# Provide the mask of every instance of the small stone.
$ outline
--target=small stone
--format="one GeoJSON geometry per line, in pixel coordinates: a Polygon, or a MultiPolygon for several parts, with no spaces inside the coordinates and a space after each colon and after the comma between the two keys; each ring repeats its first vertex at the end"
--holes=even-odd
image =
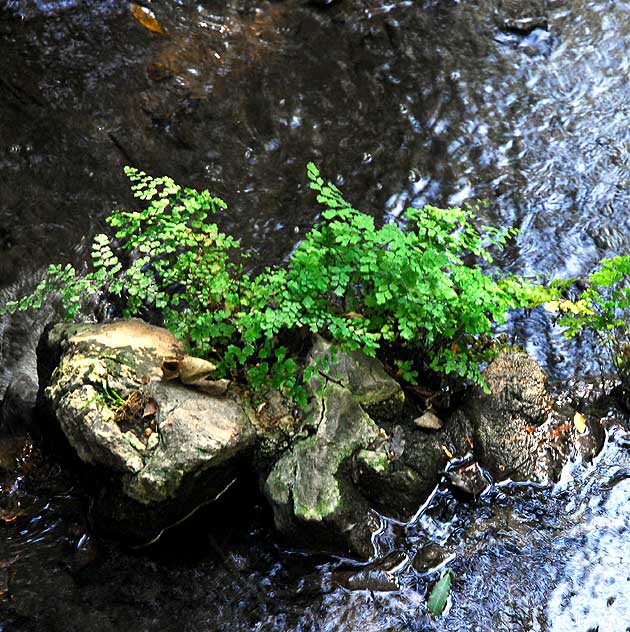
{"type": "Polygon", "coordinates": [[[430,411],[426,411],[423,415],[415,419],[414,422],[418,427],[425,429],[438,430],[443,427],[443,423],[434,413],[430,411]]]}
{"type": "Polygon", "coordinates": [[[476,497],[489,487],[490,481],[477,462],[473,462],[446,473],[447,480],[452,487],[463,493],[476,497]]]}
{"type": "Polygon", "coordinates": [[[151,450],[158,446],[159,441],[159,437],[158,433],[152,433],[149,437],[147,443],[146,450],[151,450]]]}
{"type": "Polygon", "coordinates": [[[124,437],[133,448],[140,451],[144,451],[145,445],[130,431],[128,431],[123,434],[124,437]]]}

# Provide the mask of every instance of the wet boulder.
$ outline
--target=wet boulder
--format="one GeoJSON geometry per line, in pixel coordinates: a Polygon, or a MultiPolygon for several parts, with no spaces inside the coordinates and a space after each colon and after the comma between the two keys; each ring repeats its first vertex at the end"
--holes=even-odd
{"type": "Polygon", "coordinates": [[[42,423],[56,426],[92,482],[96,500],[94,511],[104,529],[137,540],[149,540],[187,515],[198,506],[214,499],[229,485],[242,462],[248,459],[255,441],[255,430],[241,401],[230,394],[216,396],[184,384],[163,381],[162,363],[178,361],[184,354],[180,344],[168,331],[136,320],[103,324],[57,325],[45,331],[38,348],[40,383],[39,405],[42,423]]]}
{"type": "MultiPolygon", "coordinates": [[[[530,480],[546,483],[557,479],[571,452],[587,442],[578,439],[579,431],[574,419],[580,419],[581,413],[571,406],[561,406],[552,398],[546,374],[532,358],[522,351],[511,350],[500,353],[488,366],[483,375],[489,389],[487,393],[480,387],[476,387],[464,404],[449,420],[450,434],[459,452],[472,451],[478,462],[489,471],[495,480],[511,479],[519,481],[530,480]]],[[[583,433],[596,434],[596,423],[592,423],[593,431],[582,430],[583,433]]],[[[596,452],[598,448],[591,446],[590,453],[596,452]]]]}
{"type": "Polygon", "coordinates": [[[320,385],[322,380],[330,380],[350,391],[354,400],[375,419],[384,418],[391,418],[401,413],[405,399],[403,390],[397,381],[387,374],[382,364],[375,358],[369,357],[359,351],[344,353],[335,351],[335,347],[321,337],[317,337],[310,353],[310,362],[318,367],[318,379],[312,386],[320,385]]]}
{"type": "Polygon", "coordinates": [[[507,31],[522,34],[527,34],[536,29],[548,29],[548,23],[546,0],[499,0],[496,12],[496,18],[500,28],[507,31]]]}
{"type": "Polygon", "coordinates": [[[313,403],[306,421],[308,435],[296,441],[274,465],[264,484],[264,492],[273,509],[276,528],[285,536],[306,543],[352,550],[365,557],[370,555],[370,533],[376,523],[370,520],[370,505],[352,481],[350,463],[354,454],[378,441],[380,436],[378,427],[353,398],[349,390],[333,382],[327,382],[313,403]]]}
{"type": "Polygon", "coordinates": [[[404,396],[399,384],[386,374],[380,363],[359,353],[346,354],[334,351],[329,344],[319,338],[311,352],[310,361],[321,368],[309,384],[313,396],[305,420],[302,433],[275,463],[264,483],[264,491],[274,511],[275,522],[279,531],[292,539],[297,539],[310,545],[330,546],[367,558],[372,554],[371,533],[379,524],[378,512],[401,519],[409,519],[437,483],[446,461],[437,438],[415,426],[412,415],[403,421],[404,396]]]}
{"type": "Polygon", "coordinates": [[[37,397],[38,388],[37,384],[31,376],[19,372],[10,382],[4,394],[0,407],[0,434],[8,433],[17,434],[29,431],[32,427],[33,413],[37,397]]]}

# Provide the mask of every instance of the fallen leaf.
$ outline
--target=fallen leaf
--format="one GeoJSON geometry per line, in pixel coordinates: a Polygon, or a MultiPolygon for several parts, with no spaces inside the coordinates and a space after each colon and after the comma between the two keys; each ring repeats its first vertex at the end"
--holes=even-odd
{"type": "Polygon", "coordinates": [[[446,446],[442,445],[441,448],[448,458],[451,459],[453,458],[453,454],[446,446]]]}
{"type": "Polygon", "coordinates": [[[211,373],[216,370],[216,366],[207,360],[191,356],[186,356],[180,360],[179,367],[179,377],[183,384],[196,384],[204,380],[208,380],[211,373]]]}
{"type": "Polygon", "coordinates": [[[447,571],[435,585],[432,590],[427,603],[427,607],[432,614],[439,617],[442,613],[449,597],[451,585],[451,575],[450,571],[447,571]]]}
{"type": "Polygon", "coordinates": [[[142,416],[144,418],[155,415],[158,409],[156,399],[150,399],[146,402],[142,416]]]}
{"type": "Polygon", "coordinates": [[[132,16],[143,26],[149,30],[163,35],[167,34],[165,30],[156,18],[154,13],[150,10],[135,3],[131,3],[130,6],[132,16]]]}
{"type": "Polygon", "coordinates": [[[578,433],[583,434],[587,428],[584,416],[580,413],[576,411],[573,421],[575,427],[578,433]]]}
{"type": "Polygon", "coordinates": [[[171,380],[179,378],[179,360],[175,359],[163,360],[162,366],[163,378],[166,380],[171,380]]]}
{"type": "Polygon", "coordinates": [[[226,391],[230,383],[228,379],[221,379],[215,380],[211,378],[211,373],[216,370],[216,366],[209,361],[191,356],[184,356],[184,358],[163,360],[162,366],[163,378],[167,380],[179,379],[184,385],[195,387],[211,395],[223,395],[226,391]]]}

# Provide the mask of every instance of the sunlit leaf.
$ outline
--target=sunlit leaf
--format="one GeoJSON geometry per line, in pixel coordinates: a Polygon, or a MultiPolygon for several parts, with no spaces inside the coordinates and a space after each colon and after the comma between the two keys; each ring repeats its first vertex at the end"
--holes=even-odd
{"type": "Polygon", "coordinates": [[[587,428],[584,416],[580,412],[576,412],[574,416],[573,422],[576,429],[578,433],[583,434],[587,428]]]}
{"type": "Polygon", "coordinates": [[[440,616],[442,613],[447,602],[449,596],[451,585],[451,574],[448,570],[435,585],[432,590],[428,600],[427,606],[430,612],[436,616],[440,616]]]}
{"type": "Polygon", "coordinates": [[[161,34],[166,34],[165,30],[156,18],[154,13],[150,10],[135,3],[131,3],[130,6],[132,16],[143,26],[149,30],[161,34]]]}

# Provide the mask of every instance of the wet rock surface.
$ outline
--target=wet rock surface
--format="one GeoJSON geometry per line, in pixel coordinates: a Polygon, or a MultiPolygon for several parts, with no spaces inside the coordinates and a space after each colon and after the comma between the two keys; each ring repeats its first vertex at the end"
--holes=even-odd
{"type": "MultiPolygon", "coordinates": [[[[409,204],[458,204],[467,197],[491,201],[479,220],[494,225],[518,225],[521,235],[500,265],[514,271],[562,277],[587,273],[599,259],[628,250],[628,23],[625,3],[550,1],[549,28],[525,34],[504,33],[494,14],[499,2],[338,2],[314,12],[306,1],[150,2],[157,17],[177,39],[171,49],[172,78],[154,81],[149,69],[173,40],[147,31],[132,18],[127,3],[26,0],[9,0],[0,9],[0,121],[2,181],[0,188],[0,284],[37,282],[39,266],[81,255],[81,240],[86,231],[100,231],[104,212],[131,204],[120,167],[128,162],[224,196],[231,212],[218,220],[271,260],[279,260],[313,221],[314,207],[302,194],[304,163],[315,159],[357,207],[388,219],[409,204]],[[198,40],[234,54],[223,63],[190,51],[198,40]],[[177,45],[185,62],[177,67],[177,45]]],[[[234,510],[209,508],[196,533],[177,533],[166,551],[133,553],[96,539],[84,516],[88,503],[55,464],[38,470],[31,460],[2,478],[3,502],[21,506],[17,519],[0,522],[0,620],[7,632],[65,632],[71,624],[78,629],[215,630],[359,630],[530,631],[533,624],[554,632],[595,629],[624,632],[630,617],[627,597],[627,481],[629,445],[627,432],[610,432],[605,453],[592,464],[578,463],[554,489],[504,485],[473,501],[460,502],[444,488],[411,527],[386,526],[378,545],[384,550],[405,548],[423,573],[407,568],[397,571],[401,590],[386,594],[366,590],[327,589],[326,576],[335,561],[279,553],[261,517],[240,515],[241,529],[216,537],[226,555],[215,555],[206,541],[207,527],[234,510]],[[438,620],[428,620],[423,599],[444,559],[455,573],[451,610],[438,620]]],[[[540,314],[528,319],[517,316],[510,328],[563,387],[576,371],[597,374],[596,349],[586,338],[566,343],[540,314]]],[[[42,323],[28,323],[23,333],[1,327],[0,391],[4,391],[28,340],[42,323]]],[[[570,400],[570,407],[583,412],[583,402],[570,400]]],[[[391,443],[397,453],[405,436],[391,443]]]]}
{"type": "Polygon", "coordinates": [[[549,21],[547,4],[547,0],[499,0],[496,12],[496,17],[500,28],[522,34],[527,34],[538,28],[544,29],[548,28],[549,21]]]}
{"type": "Polygon", "coordinates": [[[349,550],[366,560],[372,553],[371,534],[380,522],[373,510],[404,520],[409,519],[437,483],[447,459],[437,437],[417,428],[407,414],[403,412],[405,397],[400,385],[387,374],[380,362],[357,352],[349,354],[333,350],[331,344],[320,338],[316,341],[308,360],[320,368],[309,384],[313,397],[304,424],[305,438],[299,438],[274,465],[265,483],[264,490],[274,510],[276,524],[280,532],[306,541],[318,539],[342,550],[349,550]]]}
{"type": "Polygon", "coordinates": [[[495,480],[536,481],[543,483],[558,480],[562,468],[571,454],[582,453],[583,458],[592,458],[603,446],[603,437],[596,418],[592,417],[590,427],[582,437],[576,429],[574,422],[575,414],[583,414],[575,407],[579,404],[553,400],[546,375],[535,361],[523,351],[504,351],[488,365],[483,375],[490,392],[486,393],[481,387],[476,387],[469,398],[450,420],[454,442],[460,451],[471,450],[478,461],[488,470],[495,480]]]}
{"type": "Polygon", "coordinates": [[[8,386],[0,403],[0,434],[5,433],[17,434],[25,431],[32,430],[33,412],[36,403],[38,387],[33,377],[19,372],[12,380],[8,386]]]}
{"type": "Polygon", "coordinates": [[[279,531],[303,542],[316,541],[351,550],[364,557],[371,555],[370,534],[376,522],[370,522],[370,504],[353,483],[349,471],[349,463],[354,453],[378,441],[379,429],[353,398],[351,392],[333,382],[324,386],[322,395],[312,407],[307,423],[313,427],[312,435],[295,443],[273,467],[264,485],[264,491],[274,510],[274,520],[279,531]]]}
{"type": "MultiPolygon", "coordinates": [[[[513,351],[501,353],[483,373],[490,392],[477,388],[444,426],[419,427],[417,406],[406,403],[401,386],[386,373],[379,362],[360,353],[345,354],[321,338],[317,338],[307,361],[317,369],[309,384],[312,399],[300,425],[289,415],[285,430],[265,430],[264,417],[251,410],[238,395],[213,396],[189,385],[162,381],[164,367],[183,364],[181,345],[165,330],[135,320],[96,325],[56,325],[46,331],[39,346],[41,386],[39,405],[49,423],[56,423],[82,464],[105,475],[95,492],[93,514],[108,531],[139,540],[152,539],[199,507],[221,495],[237,476],[258,466],[264,493],[272,507],[276,529],[291,542],[346,551],[368,560],[373,553],[372,536],[382,515],[407,522],[443,477],[459,493],[477,498],[493,480],[480,467],[486,468],[495,479],[554,481],[576,442],[576,430],[560,413],[552,414],[552,399],[544,372],[526,353],[513,351]]],[[[272,398],[258,409],[283,410],[282,401],[272,398]]],[[[602,444],[590,441],[591,455],[602,444]]],[[[588,432],[580,444],[586,449],[588,432]]]]}
{"type": "Polygon", "coordinates": [[[97,505],[95,511],[114,523],[103,527],[141,539],[153,537],[167,526],[183,518],[198,505],[212,500],[226,488],[254,444],[255,432],[241,402],[231,396],[215,397],[180,384],[162,382],[162,363],[183,355],[182,347],[166,330],[133,320],[100,325],[57,325],[45,333],[39,348],[41,363],[40,412],[47,423],[58,423],[63,434],[82,464],[105,476],[96,493],[97,505]],[[50,373],[50,358],[59,358],[57,367],[50,373]]]}

